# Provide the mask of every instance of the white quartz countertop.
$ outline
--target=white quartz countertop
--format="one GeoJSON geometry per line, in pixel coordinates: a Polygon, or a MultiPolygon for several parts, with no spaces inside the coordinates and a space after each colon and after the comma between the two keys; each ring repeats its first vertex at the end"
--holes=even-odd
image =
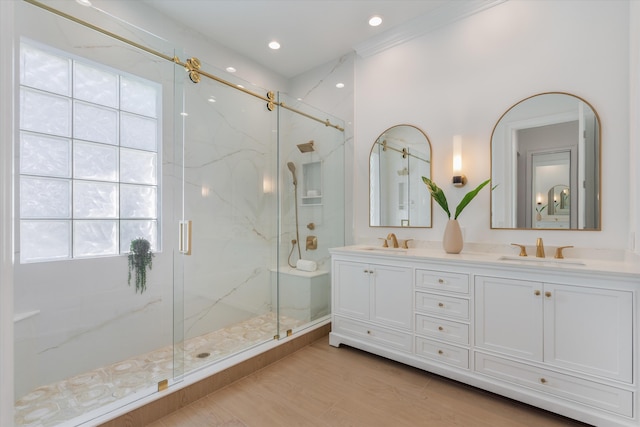
{"type": "Polygon", "coordinates": [[[538,258],[534,256],[519,257],[517,253],[503,253],[472,251],[463,251],[459,254],[447,254],[441,249],[419,247],[406,249],[398,248],[387,248],[369,245],[354,245],[342,247],[332,248],[328,251],[332,254],[357,255],[370,257],[414,261],[430,261],[434,262],[459,263],[487,266],[491,265],[505,267],[542,270],[546,272],[555,271],[572,271],[586,273],[592,272],[597,273],[610,273],[640,280],[640,261],[637,256],[632,255],[624,256],[619,259],[612,259],[608,256],[601,259],[591,257],[587,258],[571,258],[557,259],[553,258],[553,252],[545,258],[538,258]]]}

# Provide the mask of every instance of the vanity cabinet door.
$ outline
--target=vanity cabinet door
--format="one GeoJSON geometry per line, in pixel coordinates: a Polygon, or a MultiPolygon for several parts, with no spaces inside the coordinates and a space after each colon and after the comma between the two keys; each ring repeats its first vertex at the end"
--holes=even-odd
{"type": "Polygon", "coordinates": [[[368,320],[392,327],[407,329],[412,329],[412,270],[409,268],[344,261],[335,261],[334,308],[335,313],[358,319],[368,320]]]}
{"type": "Polygon", "coordinates": [[[569,286],[546,283],[544,289],[544,360],[548,364],[630,383],[632,382],[633,348],[633,296],[631,292],[578,286],[569,286]]]}
{"type": "Polygon", "coordinates": [[[475,280],[475,339],[476,347],[485,349],[500,353],[537,361],[542,361],[543,353],[543,283],[529,281],[477,276],[475,280]]]}
{"type": "Polygon", "coordinates": [[[370,316],[370,272],[368,264],[340,261],[336,261],[334,267],[334,279],[335,283],[333,287],[334,295],[333,294],[334,303],[333,312],[359,319],[368,320],[370,316]]]}
{"type": "Polygon", "coordinates": [[[371,276],[372,279],[371,320],[389,326],[405,329],[412,329],[412,295],[413,291],[412,274],[412,270],[408,268],[379,265],[370,265],[368,270],[372,271],[371,276]]]}

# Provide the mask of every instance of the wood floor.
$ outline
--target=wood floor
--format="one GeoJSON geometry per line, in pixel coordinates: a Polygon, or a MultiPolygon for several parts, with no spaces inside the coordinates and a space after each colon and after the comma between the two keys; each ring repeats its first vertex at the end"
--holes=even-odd
{"type": "Polygon", "coordinates": [[[214,426],[234,427],[295,426],[427,426],[431,427],[468,426],[480,427],[527,426],[586,426],[581,423],[516,402],[413,368],[348,347],[333,348],[328,343],[328,337],[324,337],[310,345],[179,410],[149,425],[153,427],[214,426]]]}

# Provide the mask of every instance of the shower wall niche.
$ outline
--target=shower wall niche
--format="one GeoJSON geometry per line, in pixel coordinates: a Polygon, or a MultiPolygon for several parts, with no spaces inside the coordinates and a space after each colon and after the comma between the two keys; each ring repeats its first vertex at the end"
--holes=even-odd
{"type": "Polygon", "coordinates": [[[302,203],[304,205],[322,205],[322,196],[323,192],[322,185],[322,161],[314,161],[316,162],[303,163],[303,170],[302,203]]]}

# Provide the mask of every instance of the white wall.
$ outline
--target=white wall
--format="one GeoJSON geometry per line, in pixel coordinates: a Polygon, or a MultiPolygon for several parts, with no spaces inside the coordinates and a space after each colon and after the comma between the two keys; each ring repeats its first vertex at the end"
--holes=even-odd
{"type": "Polygon", "coordinates": [[[629,182],[631,183],[630,200],[631,204],[630,209],[631,226],[630,247],[634,249],[635,253],[640,254],[640,185],[636,185],[640,180],[640,61],[640,2],[632,1],[630,9],[630,48],[629,52],[630,60],[630,125],[630,145],[631,147],[629,159],[630,169],[629,182]]]}
{"type": "MultiPolygon", "coordinates": [[[[543,237],[551,245],[569,244],[587,248],[597,246],[601,248],[627,249],[630,226],[628,214],[630,189],[629,172],[629,1],[545,1],[524,0],[509,1],[403,44],[356,62],[355,127],[355,233],[357,240],[385,236],[385,231],[367,226],[368,204],[368,157],[371,144],[384,129],[399,123],[415,124],[427,133],[433,145],[433,178],[446,192],[450,204],[455,206],[465,193],[490,176],[490,136],[495,123],[508,108],[525,97],[545,91],[564,91],[583,97],[595,107],[601,118],[603,151],[602,232],[528,231],[490,230],[489,192],[484,189],[460,216],[466,242],[532,244],[536,237],[543,237]],[[462,190],[451,186],[452,137],[457,133],[463,136],[463,168],[469,182],[462,190]]],[[[398,237],[440,242],[446,221],[446,215],[434,204],[433,229],[398,230],[398,237]]]]}

